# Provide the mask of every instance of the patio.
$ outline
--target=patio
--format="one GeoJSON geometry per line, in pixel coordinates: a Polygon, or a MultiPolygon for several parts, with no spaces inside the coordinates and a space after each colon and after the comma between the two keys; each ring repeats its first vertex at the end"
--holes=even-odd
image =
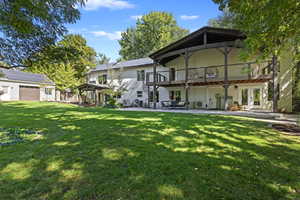
{"type": "Polygon", "coordinates": [[[262,121],[270,123],[281,123],[296,124],[299,117],[298,115],[294,114],[290,114],[276,113],[265,111],[233,111],[211,110],[198,110],[190,109],[192,110],[176,109],[162,109],[140,108],[120,108],[121,111],[135,111],[154,112],[175,113],[179,113],[200,114],[217,115],[236,116],[254,118],[256,119],[254,120],[262,121]]]}

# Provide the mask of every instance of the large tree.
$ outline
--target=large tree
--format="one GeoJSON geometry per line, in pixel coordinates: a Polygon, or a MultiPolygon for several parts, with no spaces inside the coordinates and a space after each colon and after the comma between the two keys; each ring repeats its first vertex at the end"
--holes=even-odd
{"type": "Polygon", "coordinates": [[[97,64],[101,64],[99,65],[104,64],[108,64],[110,62],[111,58],[107,57],[106,55],[102,53],[98,53],[97,58],[97,64]]]}
{"type": "Polygon", "coordinates": [[[300,38],[300,0],[261,0],[257,1],[251,0],[212,0],[219,4],[221,9],[228,7],[230,12],[236,16],[236,21],[237,27],[247,34],[246,44],[249,50],[248,55],[255,55],[259,50],[264,53],[265,56],[274,55],[279,55],[281,51],[288,45],[291,45],[290,51],[292,51],[295,59],[299,61],[299,53],[298,53],[300,38]]]}
{"type": "Polygon", "coordinates": [[[86,0],[0,0],[0,61],[4,61],[12,66],[19,66],[22,60],[39,51],[50,44],[54,44],[57,39],[66,33],[65,23],[74,23],[80,18],[80,13],[76,7],[79,5],[83,6],[86,0]]]}
{"type": "Polygon", "coordinates": [[[137,20],[135,27],[128,28],[123,34],[122,32],[122,38],[119,42],[121,46],[120,54],[124,60],[140,58],[148,56],[150,53],[163,47],[174,41],[179,39],[188,34],[188,30],[179,27],[177,23],[172,14],[165,12],[151,12],[145,15],[140,19],[137,20]]]}
{"type": "Polygon", "coordinates": [[[218,16],[215,18],[213,18],[208,21],[208,25],[212,27],[221,28],[228,28],[232,29],[237,28],[237,26],[235,16],[232,12],[230,12],[228,7],[226,7],[222,10],[222,14],[218,16]]]}
{"type": "Polygon", "coordinates": [[[96,52],[92,48],[87,45],[86,40],[82,36],[78,35],[66,35],[63,39],[56,44],[52,45],[33,55],[25,61],[25,65],[29,67],[27,70],[32,72],[45,74],[46,75],[57,84],[61,85],[61,83],[56,82],[57,80],[58,74],[67,74],[67,72],[71,72],[72,76],[64,76],[68,78],[73,84],[74,82],[73,78],[77,80],[77,83],[73,85],[75,86],[85,81],[85,75],[88,70],[95,67],[96,63],[96,52]],[[60,73],[64,71],[65,69],[65,73],[60,73]],[[72,70],[69,68],[72,67],[72,70]]]}

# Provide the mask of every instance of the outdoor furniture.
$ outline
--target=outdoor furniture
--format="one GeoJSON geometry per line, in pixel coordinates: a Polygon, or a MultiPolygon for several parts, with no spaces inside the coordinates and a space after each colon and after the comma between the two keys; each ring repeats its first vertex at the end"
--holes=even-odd
{"type": "Polygon", "coordinates": [[[169,109],[184,109],[186,107],[186,103],[185,102],[169,101],[163,101],[161,102],[162,108],[169,109]]]}

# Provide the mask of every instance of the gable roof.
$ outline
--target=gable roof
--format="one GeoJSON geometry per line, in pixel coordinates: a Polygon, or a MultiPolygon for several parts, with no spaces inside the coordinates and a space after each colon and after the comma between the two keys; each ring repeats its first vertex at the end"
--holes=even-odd
{"type": "Polygon", "coordinates": [[[96,68],[91,70],[90,72],[103,71],[105,71],[109,69],[109,68],[116,69],[124,68],[135,67],[141,67],[150,65],[154,64],[154,62],[151,58],[147,57],[145,58],[135,59],[131,60],[118,62],[116,63],[112,63],[104,64],[96,66],[96,68]]]}
{"type": "MultiPolygon", "coordinates": [[[[222,42],[241,40],[245,39],[246,37],[241,31],[233,29],[217,28],[205,26],[195,31],[184,37],[153,53],[149,56],[153,59],[156,59],[162,55],[166,54],[173,51],[189,48],[194,46],[203,45],[204,45],[204,34],[206,34],[207,38],[207,44],[222,42]]],[[[179,56],[172,56],[162,61],[162,63],[165,63],[179,56]]]]}
{"type": "Polygon", "coordinates": [[[3,80],[18,81],[22,82],[26,82],[42,84],[55,85],[52,81],[47,78],[48,77],[42,74],[39,74],[26,72],[15,70],[0,68],[0,73],[4,73],[4,77],[0,77],[0,81],[3,80]]]}

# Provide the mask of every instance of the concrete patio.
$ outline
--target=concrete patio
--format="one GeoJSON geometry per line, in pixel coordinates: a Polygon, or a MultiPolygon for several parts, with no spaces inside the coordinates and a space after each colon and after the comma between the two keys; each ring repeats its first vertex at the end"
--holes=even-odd
{"type": "Polygon", "coordinates": [[[281,123],[296,124],[299,119],[299,115],[295,114],[271,113],[273,112],[263,111],[232,111],[210,110],[192,110],[178,109],[180,110],[172,109],[160,109],[140,108],[120,108],[121,111],[134,111],[153,112],[157,112],[176,113],[180,113],[199,114],[220,115],[224,115],[237,116],[253,118],[254,120],[267,122],[270,123],[281,123]]]}

